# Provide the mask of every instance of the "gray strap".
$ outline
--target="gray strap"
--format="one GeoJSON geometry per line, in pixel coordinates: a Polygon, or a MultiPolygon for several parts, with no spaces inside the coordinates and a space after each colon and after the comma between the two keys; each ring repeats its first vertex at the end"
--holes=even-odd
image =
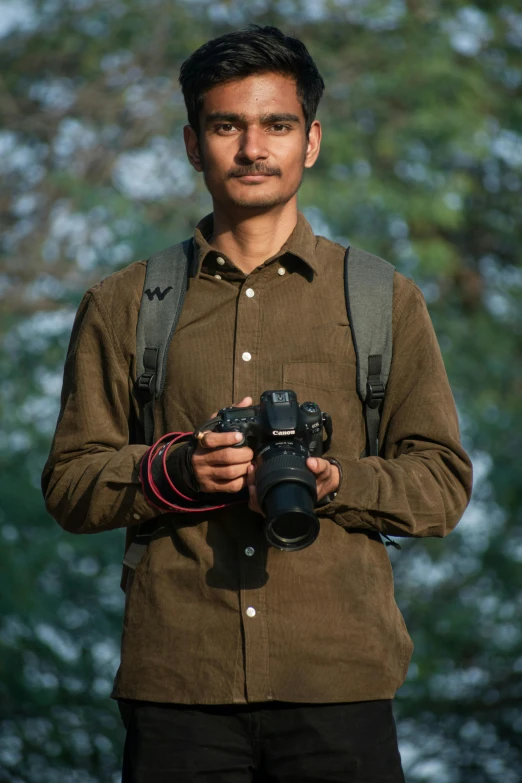
{"type": "Polygon", "coordinates": [[[153,416],[154,402],[162,393],[165,380],[165,371],[169,345],[176,328],[182,308],[190,274],[195,273],[191,263],[193,256],[191,239],[155,254],[148,259],[146,275],[138,319],[136,345],[137,379],[138,388],[144,402],[143,413],[143,422],[146,444],[152,444],[154,437],[154,420],[153,416]]]}
{"type": "Polygon", "coordinates": [[[380,420],[380,411],[390,370],[392,357],[392,316],[394,267],[385,260],[351,246],[345,253],[345,291],[347,310],[357,362],[357,392],[364,406],[367,435],[367,454],[378,455],[378,435],[380,420]]]}
{"type": "MultiPolygon", "coordinates": [[[[150,445],[154,442],[154,403],[163,391],[167,358],[169,346],[179,320],[188,284],[188,278],[196,273],[192,239],[170,247],[151,256],[148,261],[138,319],[136,341],[137,386],[143,405],[142,420],[146,443],[150,445]]],[[[136,527],[133,531],[133,538],[125,554],[123,564],[133,570],[137,568],[153,535],[159,529],[153,520],[136,527]]]]}

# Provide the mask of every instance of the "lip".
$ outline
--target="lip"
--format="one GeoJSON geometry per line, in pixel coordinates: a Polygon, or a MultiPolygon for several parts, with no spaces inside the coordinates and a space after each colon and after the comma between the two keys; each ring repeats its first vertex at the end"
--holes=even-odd
{"type": "Polygon", "coordinates": [[[259,182],[269,178],[274,175],[260,174],[256,174],[254,175],[247,175],[236,177],[236,178],[245,182],[259,182]]]}

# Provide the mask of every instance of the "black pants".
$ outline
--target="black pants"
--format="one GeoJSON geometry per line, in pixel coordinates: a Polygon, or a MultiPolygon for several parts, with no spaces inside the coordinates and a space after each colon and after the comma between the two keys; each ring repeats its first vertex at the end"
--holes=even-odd
{"type": "Polygon", "coordinates": [[[191,706],[134,701],[121,705],[127,727],[124,755],[122,783],[276,783],[404,783],[391,700],[311,705],[271,702],[248,705],[191,706]]]}

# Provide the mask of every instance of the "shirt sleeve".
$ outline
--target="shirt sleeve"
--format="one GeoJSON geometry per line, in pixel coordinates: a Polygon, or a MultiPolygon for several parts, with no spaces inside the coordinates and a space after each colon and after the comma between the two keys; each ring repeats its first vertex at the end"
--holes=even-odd
{"type": "Polygon", "coordinates": [[[65,529],[74,533],[92,533],[135,525],[158,516],[162,512],[150,504],[143,495],[139,472],[140,461],[149,446],[132,443],[131,424],[136,414],[133,404],[133,382],[129,362],[122,354],[108,318],[93,292],[85,293],[76,315],[65,363],[60,412],[50,454],[42,474],[42,488],[48,513],[65,529]]]}
{"type": "Polygon", "coordinates": [[[433,326],[421,290],[410,280],[402,277],[403,283],[400,297],[395,307],[392,362],[380,423],[380,455],[351,460],[333,453],[342,466],[343,481],[335,498],[320,509],[320,516],[330,518],[343,527],[373,529],[385,534],[400,536],[444,536],[456,526],[469,502],[472,486],[472,470],[471,461],[461,445],[456,407],[433,326]]]}

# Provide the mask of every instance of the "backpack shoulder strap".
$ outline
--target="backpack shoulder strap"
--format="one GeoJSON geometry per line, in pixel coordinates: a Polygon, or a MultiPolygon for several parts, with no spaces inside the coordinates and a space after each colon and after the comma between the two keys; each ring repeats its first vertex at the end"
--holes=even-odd
{"type": "Polygon", "coordinates": [[[188,284],[188,277],[194,274],[192,240],[190,239],[154,254],[148,259],[146,274],[138,319],[136,345],[137,385],[140,396],[144,402],[143,413],[143,423],[146,443],[152,445],[154,437],[154,402],[162,393],[164,385],[166,364],[169,346],[180,316],[188,284]]]}
{"type": "Polygon", "coordinates": [[[379,257],[350,246],[345,253],[344,281],[347,311],[356,356],[357,370],[357,392],[363,404],[366,425],[367,443],[366,454],[370,456],[378,455],[378,439],[381,409],[390,370],[392,357],[392,315],[394,266],[379,257]]]}
{"type": "MultiPolygon", "coordinates": [[[[154,404],[163,391],[168,349],[182,310],[189,277],[195,275],[195,257],[192,240],[187,240],[153,255],[148,259],[145,279],[138,318],[136,340],[137,389],[142,402],[142,422],[146,444],[151,445],[154,441],[154,404]]],[[[158,523],[156,518],[146,523],[142,523],[127,530],[121,587],[128,594],[133,575],[153,535],[158,529],[158,523]]]]}

